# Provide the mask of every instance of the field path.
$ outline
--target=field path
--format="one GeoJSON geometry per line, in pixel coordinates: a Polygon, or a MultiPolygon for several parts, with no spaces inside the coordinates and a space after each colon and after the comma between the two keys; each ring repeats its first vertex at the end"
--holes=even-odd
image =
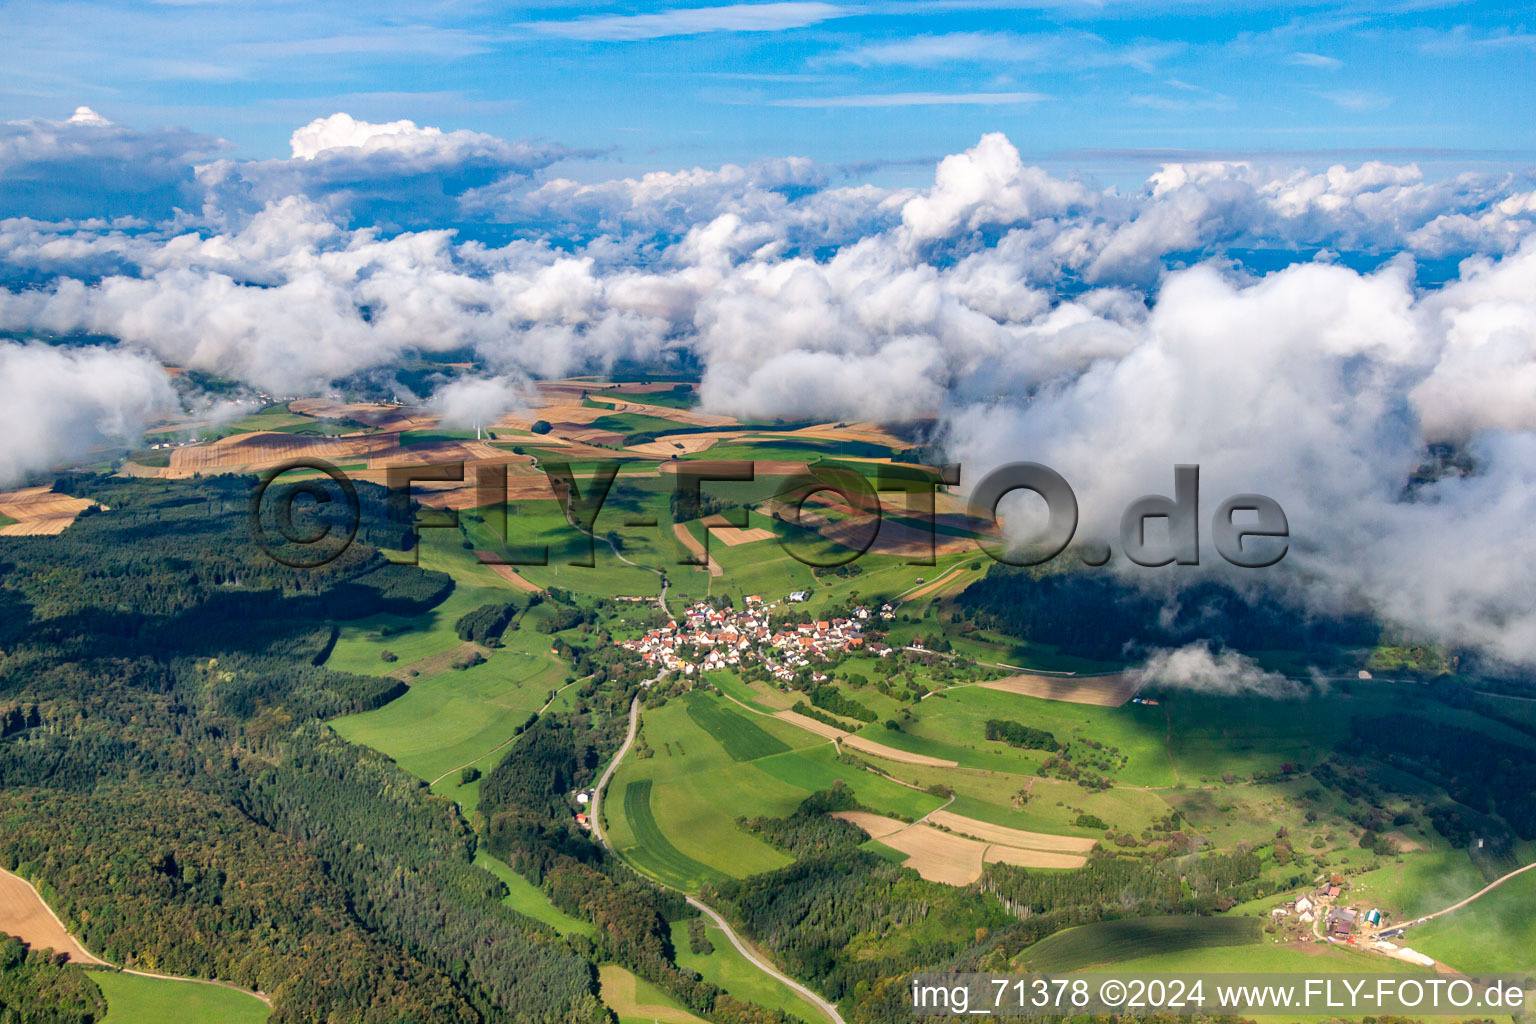
{"type": "MultiPolygon", "coordinates": [[[[683,893],[687,902],[709,918],[726,936],[739,953],[760,970],[782,983],[823,1012],[833,1024],[846,1024],[836,1007],[811,989],[780,971],[740,937],[724,917],[692,895],[683,893]]],[[[591,818],[594,833],[616,858],[620,856],[611,843],[602,824],[601,800],[606,787],[635,740],[638,730],[640,710],[640,698],[636,697],[631,706],[628,730],[624,742],[602,775],[593,793],[591,818]]]]}
{"type": "Polygon", "coordinates": [[[68,952],[71,962],[82,965],[117,969],[123,973],[152,979],[215,986],[229,989],[257,999],[270,1008],[273,1004],[267,995],[227,981],[177,976],[118,967],[90,953],[79,939],[69,933],[61,920],[29,881],[0,868],[0,910],[10,911],[21,901],[27,901],[25,924],[40,925],[42,929],[30,928],[16,936],[35,948],[52,948],[57,952],[68,952]],[[48,920],[33,920],[42,918],[44,913],[48,920]]]}
{"type": "Polygon", "coordinates": [[[952,566],[933,579],[921,583],[897,595],[894,599],[894,603],[898,604],[923,597],[943,586],[953,576],[964,569],[966,563],[962,562],[952,566]]]}
{"type": "Polygon", "coordinates": [[[723,570],[712,556],[708,556],[706,548],[688,530],[685,523],[676,523],[674,527],[674,535],[694,556],[701,558],[707,558],[707,568],[711,577],[717,577],[723,575],[723,570]]]}
{"type": "Polygon", "coordinates": [[[1452,913],[1469,904],[1518,875],[1536,868],[1536,861],[1508,873],[1492,882],[1474,894],[1452,905],[1441,910],[1421,917],[1398,927],[1411,927],[1452,913]]]}

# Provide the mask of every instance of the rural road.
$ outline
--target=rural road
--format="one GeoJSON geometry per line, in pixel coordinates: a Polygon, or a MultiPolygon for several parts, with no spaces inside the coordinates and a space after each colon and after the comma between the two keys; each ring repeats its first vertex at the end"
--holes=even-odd
{"type": "Polygon", "coordinates": [[[1457,903],[1431,914],[1424,916],[1402,925],[1392,926],[1405,928],[1417,925],[1454,912],[1471,903],[1516,876],[1536,868],[1536,861],[1508,873],[1492,882],[1479,891],[1457,903]]]}
{"type": "MultiPolygon", "coordinates": [[[[683,893],[687,902],[707,916],[726,936],[737,951],[758,969],[784,984],[822,1012],[834,1024],[846,1024],[835,1006],[804,985],[780,971],[744,942],[722,915],[691,895],[683,893]]],[[[631,705],[628,731],[624,742],[604,772],[594,790],[592,801],[592,821],[594,834],[615,857],[620,856],[610,841],[602,824],[601,801],[607,785],[635,740],[639,722],[640,700],[637,696],[631,705]]]]}

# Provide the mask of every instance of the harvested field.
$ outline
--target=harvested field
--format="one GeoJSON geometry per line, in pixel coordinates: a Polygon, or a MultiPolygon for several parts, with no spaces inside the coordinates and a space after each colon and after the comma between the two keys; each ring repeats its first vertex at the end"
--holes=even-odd
{"type": "Polygon", "coordinates": [[[987,844],[948,833],[924,824],[917,824],[879,839],[882,844],[909,855],[903,866],[914,868],[924,879],[958,886],[967,885],[977,880],[981,875],[987,844]]]}
{"type": "Polygon", "coordinates": [[[88,953],[80,943],[69,934],[38,893],[26,880],[0,868],[0,931],[14,936],[38,950],[48,949],[67,954],[72,962],[86,964],[100,964],[104,962],[88,953]]]}
{"type": "MultiPolygon", "coordinates": [[[[738,466],[745,461],[752,461],[757,477],[790,476],[806,472],[808,465],[805,461],[725,459],[727,460],[690,460],[685,463],[691,472],[706,473],[717,470],[738,466]]],[[[663,473],[676,473],[682,461],[667,460],[660,463],[659,470],[663,473]]]]}
{"type": "Polygon", "coordinates": [[[0,494],[0,515],[17,521],[0,528],[0,536],[32,536],[55,535],[62,533],[84,509],[92,504],[90,500],[54,493],[47,487],[35,487],[0,494]]]}
{"type": "MultiPolygon", "coordinates": [[[[708,555],[703,544],[690,533],[684,523],[675,523],[674,528],[674,533],[678,540],[682,544],[696,557],[704,558],[708,555]]],[[[711,555],[707,559],[709,573],[711,577],[717,577],[723,574],[723,570],[711,555]]]]}
{"type": "Polygon", "coordinates": [[[542,593],[543,589],[520,575],[511,565],[495,564],[494,560],[497,556],[494,552],[476,551],[476,557],[498,576],[517,589],[531,593],[542,593]]]}
{"type": "Polygon", "coordinates": [[[979,879],[984,863],[1003,863],[1025,867],[1069,869],[1084,867],[1087,851],[1094,841],[1026,832],[992,825],[940,811],[933,812],[925,821],[910,825],[867,812],[836,812],[833,816],[852,822],[886,846],[908,855],[902,866],[914,868],[925,879],[953,885],[966,885],[979,879]],[[956,829],[956,823],[965,823],[965,832],[992,832],[990,837],[974,838],[945,831],[935,825],[956,829]],[[1032,844],[1030,849],[1010,844],[1022,841],[1032,844]]]}
{"type": "Polygon", "coordinates": [[[436,417],[409,407],[385,405],[370,403],[345,403],[331,399],[319,398],[294,399],[288,403],[289,410],[297,414],[324,419],[348,419],[387,431],[397,431],[409,429],[419,429],[436,424],[436,417]]]}
{"type": "Polygon", "coordinates": [[[321,437],[262,431],[224,438],[209,444],[177,448],[171,454],[169,467],[163,475],[173,479],[187,478],[199,473],[246,472],[272,467],[295,459],[316,458],[335,463],[353,462],[398,447],[398,433],[321,437]]]}
{"type": "Polygon", "coordinates": [[[1129,674],[1120,674],[1092,677],[1052,677],[1029,674],[1023,674],[978,684],[985,688],[1045,699],[1107,707],[1120,707],[1132,698],[1140,687],[1141,681],[1129,674]]]}
{"type": "Polygon", "coordinates": [[[557,401],[539,408],[506,414],[495,422],[494,427],[529,430],[534,422],[543,419],[555,426],[563,424],[578,427],[586,425],[603,416],[611,414],[611,409],[583,406],[577,401],[557,401]]]}
{"type": "MultiPolygon", "coordinates": [[[[883,499],[877,534],[868,549],[869,553],[906,558],[967,552],[975,549],[974,536],[986,532],[974,521],[961,513],[935,513],[931,527],[927,521],[914,519],[906,511],[903,496],[894,494],[883,499]]],[[[870,530],[869,515],[861,510],[857,512],[829,491],[820,491],[808,498],[799,514],[798,523],[845,547],[856,549],[864,544],[870,530]],[[846,517],[834,521],[816,510],[818,506],[846,517]]],[[[787,503],[769,499],[759,508],[762,514],[794,522],[797,514],[787,503]]],[[[765,474],[764,463],[758,463],[758,474],[765,474]]]]}
{"type": "Polygon", "coordinates": [[[661,392],[672,392],[674,388],[683,382],[668,380],[637,383],[624,383],[616,385],[613,394],[645,394],[661,392]]]}
{"type": "Polygon", "coordinates": [[[692,454],[706,450],[718,442],[739,437],[739,430],[690,434],[675,434],[658,436],[654,441],[629,447],[625,451],[660,458],[669,458],[674,455],[692,454]]]}
{"type": "Polygon", "coordinates": [[[984,841],[1021,849],[1065,853],[1088,853],[1095,847],[1097,841],[1091,838],[1071,837],[1032,832],[996,825],[938,809],[930,814],[927,820],[938,826],[984,841]]]}
{"type": "Polygon", "coordinates": [[[987,847],[983,857],[985,863],[1000,863],[1023,867],[1036,868],[1074,869],[1083,867],[1088,860],[1084,855],[1049,852],[1031,849],[1022,849],[996,844],[987,847]]]}
{"type": "Polygon", "coordinates": [[[857,751],[890,760],[911,764],[932,767],[956,767],[959,762],[909,752],[890,747],[857,735],[848,735],[842,741],[844,745],[857,751]]]}
{"type": "Polygon", "coordinates": [[[908,828],[908,823],[881,815],[863,811],[842,811],[833,813],[832,816],[853,823],[877,840],[908,828]]]}
{"type": "Polygon", "coordinates": [[[780,711],[773,716],[830,740],[839,742],[851,749],[870,755],[898,762],[931,767],[957,767],[957,762],[904,751],[858,736],[793,711],[780,711]]]}
{"type": "Polygon", "coordinates": [[[831,740],[841,740],[847,738],[849,734],[842,730],[792,711],[777,712],[774,717],[831,740]]]}
{"type": "Polygon", "coordinates": [[[739,425],[739,421],[730,416],[702,413],[670,406],[653,405],[634,401],[626,401],[616,394],[610,393],[600,396],[594,396],[596,401],[612,404],[612,411],[617,414],[626,413],[650,416],[669,420],[684,425],[710,427],[723,427],[739,425]]]}
{"type": "Polygon", "coordinates": [[[865,422],[851,423],[840,423],[832,422],[785,432],[777,436],[807,438],[836,441],[857,441],[881,445],[899,449],[908,447],[908,443],[887,432],[877,424],[865,422]]]}
{"type": "Polygon", "coordinates": [[[765,528],[739,529],[732,527],[717,528],[712,531],[713,537],[731,547],[767,540],[774,540],[776,536],[773,531],[765,528]]]}
{"type": "MultiPolygon", "coordinates": [[[[547,476],[533,467],[529,457],[486,446],[496,456],[489,458],[478,458],[478,452],[481,442],[466,442],[463,447],[466,453],[477,457],[465,462],[462,481],[412,481],[411,495],[425,506],[436,509],[466,509],[483,506],[477,483],[479,467],[501,465],[506,467],[506,499],[510,501],[554,500],[555,496],[549,485],[547,476]]],[[[411,454],[397,461],[391,453],[375,461],[371,460],[369,469],[349,473],[350,478],[386,485],[388,478],[388,466],[392,464],[440,464],[438,459],[411,454]]],[[[408,451],[413,453],[430,446],[416,446],[408,451]]]]}

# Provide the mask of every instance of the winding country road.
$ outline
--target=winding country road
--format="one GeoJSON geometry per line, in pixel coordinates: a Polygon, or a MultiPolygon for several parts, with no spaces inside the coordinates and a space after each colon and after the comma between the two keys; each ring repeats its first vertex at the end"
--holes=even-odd
{"type": "Polygon", "coordinates": [[[1426,915],[1401,925],[1393,926],[1405,928],[1415,926],[1452,913],[1471,903],[1516,876],[1536,868],[1536,861],[1510,872],[1490,883],[1482,889],[1468,897],[1452,905],[1434,913],[1426,915]]]}
{"type": "MultiPolygon", "coordinates": [[[[785,985],[823,1013],[834,1024],[846,1024],[835,1006],[807,987],[779,970],[759,954],[739,936],[723,916],[693,896],[674,889],[683,894],[689,904],[707,916],[726,936],[737,951],[757,968],[785,985]]],[[[639,724],[640,700],[637,696],[631,705],[628,730],[625,740],[601,777],[593,793],[591,818],[594,834],[615,856],[622,859],[608,837],[602,823],[601,800],[609,782],[636,738],[639,724]]]]}

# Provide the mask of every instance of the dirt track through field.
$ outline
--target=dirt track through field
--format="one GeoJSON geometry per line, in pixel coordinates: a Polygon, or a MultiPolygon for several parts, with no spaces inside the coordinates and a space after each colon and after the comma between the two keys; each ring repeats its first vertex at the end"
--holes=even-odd
{"type": "Polygon", "coordinates": [[[499,577],[515,588],[530,593],[542,593],[543,589],[519,574],[511,565],[495,564],[493,560],[497,557],[494,552],[476,551],[477,558],[499,577]]]}
{"type": "Polygon", "coordinates": [[[907,752],[853,734],[810,717],[791,711],[776,712],[774,717],[860,752],[890,760],[915,765],[933,767],[957,767],[956,761],[907,752]]]}
{"type": "Polygon", "coordinates": [[[1001,679],[976,684],[985,688],[1045,699],[1106,707],[1119,707],[1129,701],[1141,687],[1143,681],[1132,675],[1123,673],[1114,675],[1081,677],[1073,676],[1052,677],[1025,673],[1001,679]]]}
{"type": "Polygon", "coordinates": [[[927,819],[934,824],[982,841],[1028,850],[1064,853],[1087,853],[1095,847],[1096,839],[1080,837],[1072,837],[1032,832],[996,825],[943,810],[932,812],[927,819]]]}
{"type": "Polygon", "coordinates": [[[48,949],[67,954],[72,962],[83,964],[103,964],[104,962],[93,956],[70,934],[30,883],[18,876],[0,868],[0,931],[15,936],[37,950],[48,949]]]}
{"type": "Polygon", "coordinates": [[[905,829],[909,824],[900,820],[865,811],[842,811],[833,813],[831,816],[853,823],[871,836],[870,837],[877,840],[905,829]]]}
{"type": "MultiPolygon", "coordinates": [[[[707,553],[703,544],[691,534],[685,523],[676,523],[674,527],[674,535],[693,555],[699,558],[705,558],[707,553]]],[[[723,570],[712,556],[707,556],[709,573],[712,578],[722,576],[723,570]]]]}

